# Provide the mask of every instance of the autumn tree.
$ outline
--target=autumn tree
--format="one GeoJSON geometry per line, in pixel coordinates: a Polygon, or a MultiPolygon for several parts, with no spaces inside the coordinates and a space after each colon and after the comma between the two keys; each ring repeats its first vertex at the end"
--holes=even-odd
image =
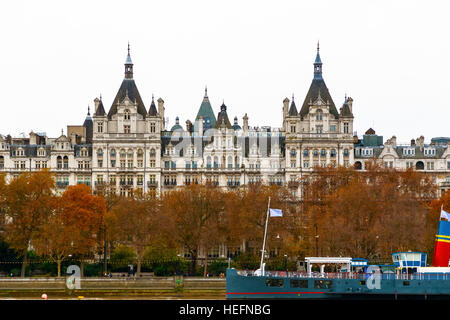
{"type": "Polygon", "coordinates": [[[135,197],[121,198],[111,210],[107,213],[106,222],[107,229],[115,235],[115,239],[120,243],[134,249],[136,253],[137,269],[137,276],[140,275],[143,258],[146,247],[151,243],[157,233],[157,221],[161,213],[158,199],[149,195],[142,195],[137,192],[135,197]]]}
{"type": "Polygon", "coordinates": [[[208,255],[207,250],[213,245],[218,244],[223,236],[220,231],[220,227],[225,210],[224,194],[220,189],[213,186],[206,185],[190,185],[165,194],[163,197],[163,211],[165,218],[164,222],[161,227],[165,231],[166,238],[170,238],[177,247],[182,250],[187,250],[191,257],[190,274],[195,274],[195,270],[198,258],[199,249],[203,247],[208,255]]]}
{"type": "MultiPolygon", "coordinates": [[[[110,213],[114,206],[118,204],[121,198],[116,194],[115,184],[105,183],[97,185],[93,193],[104,198],[106,207],[106,214],[110,213]]],[[[107,247],[111,248],[114,241],[114,231],[108,229],[104,219],[98,239],[98,245],[102,248],[101,252],[103,253],[104,263],[104,271],[107,272],[107,259],[106,261],[107,253],[107,247]]]]}
{"type": "Polygon", "coordinates": [[[255,253],[259,255],[262,247],[265,226],[268,207],[268,199],[271,198],[270,207],[283,210],[283,217],[279,218],[269,218],[267,238],[267,248],[277,249],[278,253],[285,253],[292,257],[296,257],[301,250],[300,246],[301,240],[300,236],[301,232],[298,217],[296,210],[297,208],[295,199],[287,188],[276,186],[267,186],[259,184],[254,184],[240,190],[232,196],[228,196],[227,205],[227,212],[228,234],[227,243],[230,247],[244,245],[247,251],[250,247],[257,249],[255,253]]]}
{"type": "Polygon", "coordinates": [[[358,171],[351,168],[325,168],[306,178],[303,209],[307,212],[308,220],[307,228],[310,241],[309,248],[313,249],[314,229],[318,228],[321,253],[327,255],[345,255],[366,257],[370,259],[387,259],[393,251],[410,249],[419,251],[424,245],[426,227],[427,201],[435,196],[435,190],[430,179],[422,173],[413,170],[399,171],[382,167],[378,163],[374,162],[369,164],[366,171],[358,171]]]}
{"type": "MultiPolygon", "coordinates": [[[[82,256],[82,258],[91,254],[96,246],[100,228],[102,224],[105,211],[105,202],[103,198],[92,194],[91,188],[83,184],[73,186],[69,186],[62,196],[55,199],[54,209],[43,227],[43,231],[38,238],[33,241],[34,246],[38,252],[46,256],[57,263],[58,269],[58,277],[61,273],[61,263],[69,254],[82,256]]],[[[81,259],[81,268],[83,271],[83,259],[81,259]]]]}
{"type": "Polygon", "coordinates": [[[6,186],[5,175],[2,173],[0,173],[0,240],[3,238],[6,224],[6,186]]]}
{"type": "Polygon", "coordinates": [[[27,255],[28,249],[33,240],[39,237],[43,231],[43,227],[53,210],[55,182],[52,174],[46,170],[35,172],[28,172],[22,173],[19,177],[12,179],[5,189],[4,194],[5,212],[8,222],[5,229],[6,235],[6,240],[12,248],[14,248],[23,259],[21,272],[21,276],[24,277],[27,263],[27,255]]]}

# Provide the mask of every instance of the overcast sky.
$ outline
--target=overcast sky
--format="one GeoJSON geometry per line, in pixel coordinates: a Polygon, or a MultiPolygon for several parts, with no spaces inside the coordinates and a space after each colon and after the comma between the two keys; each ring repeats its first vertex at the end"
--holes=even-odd
{"type": "Polygon", "coordinates": [[[450,30],[450,1],[261,1],[194,1],[43,1],[14,1],[0,3],[0,70],[1,106],[0,133],[18,136],[23,132],[46,132],[49,137],[57,137],[67,125],[83,124],[88,104],[93,108],[93,100],[101,94],[107,112],[122,81],[128,40],[134,65],[134,77],[147,109],[150,105],[152,94],[164,99],[170,127],[178,115],[183,126],[187,119],[194,120],[201,103],[205,84],[216,116],[224,99],[231,122],[236,115],[241,125],[243,114],[248,113],[250,125],[280,127],[282,119],[282,100],[294,94],[297,106],[302,104],[313,77],[313,64],[318,39],[323,66],[323,76],[337,107],[342,105],[346,93],[353,98],[354,128],[360,136],[371,126],[386,139],[396,134],[398,142],[407,142],[424,134],[426,142],[437,136],[450,136],[450,30]]]}

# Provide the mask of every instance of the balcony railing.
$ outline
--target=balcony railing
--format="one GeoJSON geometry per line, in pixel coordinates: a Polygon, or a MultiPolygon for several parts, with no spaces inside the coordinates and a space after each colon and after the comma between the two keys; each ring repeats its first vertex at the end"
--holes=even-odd
{"type": "Polygon", "coordinates": [[[57,188],[67,188],[69,184],[69,182],[67,181],[57,181],[56,184],[57,188]]]}
{"type": "Polygon", "coordinates": [[[158,186],[158,182],[156,181],[147,181],[147,186],[153,188],[158,186]]]}

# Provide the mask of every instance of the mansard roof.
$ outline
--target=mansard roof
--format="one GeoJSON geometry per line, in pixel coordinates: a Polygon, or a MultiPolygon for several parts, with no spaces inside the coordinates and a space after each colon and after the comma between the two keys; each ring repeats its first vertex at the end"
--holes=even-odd
{"type": "Polygon", "coordinates": [[[306,116],[309,112],[309,103],[313,102],[317,100],[319,96],[319,90],[320,92],[320,96],[323,101],[330,104],[329,108],[329,112],[335,116],[335,118],[339,118],[339,114],[336,108],[333,100],[325,83],[323,79],[313,79],[300,111],[300,116],[302,117],[306,116]]]}
{"type": "Polygon", "coordinates": [[[113,115],[117,113],[117,104],[124,100],[126,96],[133,102],[137,102],[137,112],[142,115],[145,120],[147,112],[136,85],[134,79],[124,78],[120,87],[114,99],[111,107],[108,113],[108,118],[111,119],[113,115]]]}

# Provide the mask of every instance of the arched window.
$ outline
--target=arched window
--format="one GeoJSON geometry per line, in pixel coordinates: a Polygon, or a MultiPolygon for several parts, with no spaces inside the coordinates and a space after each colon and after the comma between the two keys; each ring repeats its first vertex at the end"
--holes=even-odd
{"type": "Polygon", "coordinates": [[[314,149],[313,153],[314,157],[318,157],[319,153],[317,149],[314,149]]]}
{"type": "Polygon", "coordinates": [[[362,168],[362,163],[360,161],[356,161],[354,165],[355,169],[357,170],[361,170],[362,168]]]}
{"type": "Polygon", "coordinates": [[[326,150],[325,149],[321,149],[321,154],[322,158],[324,156],[326,156],[326,150]]]}
{"type": "Polygon", "coordinates": [[[127,157],[129,158],[133,158],[133,150],[131,149],[129,149],[127,153],[127,157]]]}
{"type": "Polygon", "coordinates": [[[322,120],[323,118],[323,113],[321,109],[318,109],[316,113],[316,120],[322,120]]]}
{"type": "Polygon", "coordinates": [[[156,152],[154,148],[153,147],[150,151],[150,157],[152,157],[152,158],[156,156],[156,152]]]}
{"type": "Polygon", "coordinates": [[[4,157],[2,156],[0,156],[0,169],[3,169],[4,167],[4,157]]]}
{"type": "Polygon", "coordinates": [[[63,157],[59,156],[57,158],[57,167],[58,169],[62,169],[63,161],[62,162],[62,158],[63,157]]]}
{"type": "Polygon", "coordinates": [[[227,161],[227,166],[230,170],[233,166],[233,158],[230,156],[228,156],[227,161]]]}
{"type": "Polygon", "coordinates": [[[111,149],[110,154],[112,158],[115,158],[116,156],[116,150],[115,149],[111,149]]]}
{"type": "Polygon", "coordinates": [[[120,158],[125,158],[126,157],[126,153],[124,149],[121,149],[120,152],[120,158]]]}
{"type": "Polygon", "coordinates": [[[207,168],[211,168],[211,158],[209,155],[207,158],[207,168]]]}
{"type": "Polygon", "coordinates": [[[124,112],[124,119],[126,120],[130,120],[130,110],[126,109],[124,112]]]}
{"type": "Polygon", "coordinates": [[[103,150],[102,149],[98,149],[97,151],[97,155],[98,157],[102,157],[103,155],[103,150]]]}
{"type": "Polygon", "coordinates": [[[63,161],[63,165],[64,169],[68,169],[68,162],[69,160],[67,156],[64,156],[63,161]]]}
{"type": "Polygon", "coordinates": [[[218,168],[218,157],[216,156],[214,156],[214,168],[218,168]]]}
{"type": "Polygon", "coordinates": [[[349,156],[349,150],[348,149],[344,149],[344,156],[349,156]]]}
{"type": "Polygon", "coordinates": [[[304,156],[308,156],[309,154],[309,153],[308,149],[305,149],[303,153],[304,156]]]}
{"type": "Polygon", "coordinates": [[[422,161],[418,161],[416,164],[416,170],[424,170],[424,163],[422,161]]]}
{"type": "Polygon", "coordinates": [[[330,156],[334,158],[336,155],[336,150],[335,149],[331,149],[330,154],[330,156]]]}
{"type": "Polygon", "coordinates": [[[137,153],[137,157],[140,158],[144,157],[143,156],[143,150],[142,149],[138,149],[137,153]]]}

